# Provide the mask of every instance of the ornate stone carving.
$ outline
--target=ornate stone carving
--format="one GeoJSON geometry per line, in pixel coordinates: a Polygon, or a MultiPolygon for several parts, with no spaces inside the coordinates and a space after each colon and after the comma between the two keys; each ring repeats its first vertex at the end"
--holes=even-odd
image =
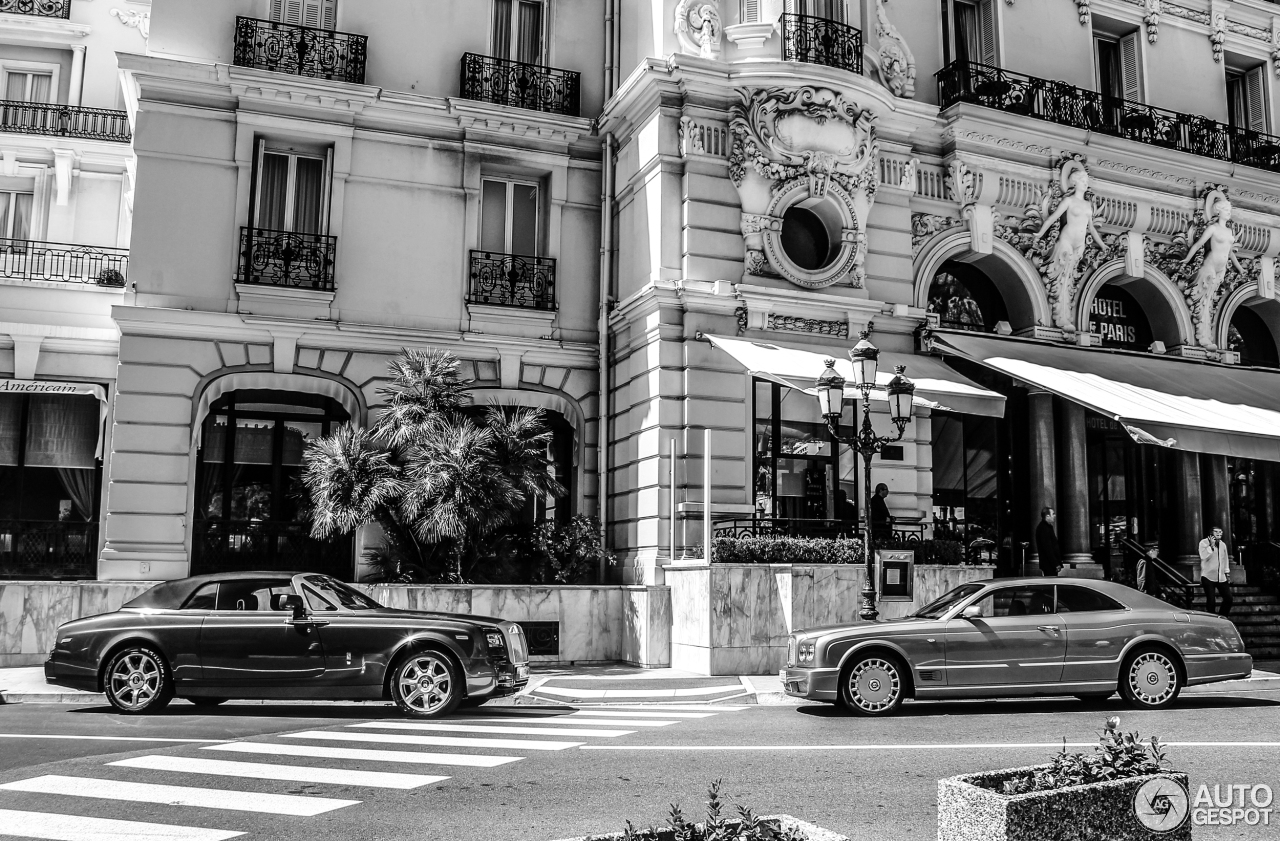
{"type": "Polygon", "coordinates": [[[922,244],[928,239],[939,232],[960,226],[960,221],[953,217],[923,213],[913,213],[911,217],[912,227],[912,233],[911,240],[913,256],[918,253],[922,244]]]}
{"type": "Polygon", "coordinates": [[[1209,37],[1213,52],[1214,62],[1221,62],[1224,49],[1227,25],[1227,17],[1225,11],[1214,10],[1212,14],[1211,25],[1211,31],[1209,37]]]}
{"type": "Polygon", "coordinates": [[[729,132],[723,125],[700,121],[686,115],[680,119],[677,130],[682,158],[694,155],[709,155],[722,158],[727,156],[729,149],[729,132]]]}
{"type": "Polygon", "coordinates": [[[1058,170],[1058,176],[1040,208],[1041,223],[1032,240],[1039,243],[1052,226],[1057,226],[1056,236],[1047,259],[1038,262],[1052,305],[1054,325],[1066,331],[1075,331],[1075,296],[1081,264],[1091,237],[1101,250],[1110,250],[1093,222],[1100,210],[1098,198],[1089,191],[1089,175],[1082,156],[1064,156],[1058,170]]]}
{"type": "Polygon", "coordinates": [[[114,8],[110,9],[110,15],[117,18],[123,25],[137,29],[144,40],[149,40],[149,31],[150,11],[124,10],[114,8]]]}
{"type": "Polygon", "coordinates": [[[915,194],[918,190],[919,162],[918,158],[911,158],[905,166],[901,174],[899,184],[899,188],[915,194]]]}
{"type": "Polygon", "coordinates": [[[1146,32],[1148,43],[1155,44],[1158,40],[1158,29],[1160,20],[1161,4],[1161,0],[1145,0],[1143,20],[1146,32]]]}
{"type": "Polygon", "coordinates": [[[1078,20],[1081,25],[1089,25],[1091,12],[1090,9],[1090,0],[1075,0],[1078,11],[1078,20]]]}
{"type": "Polygon", "coordinates": [[[721,51],[722,24],[718,7],[718,0],[680,0],[675,9],[674,31],[681,46],[685,51],[706,58],[717,58],[721,51]]]}
{"type": "Polygon", "coordinates": [[[1271,49],[1271,59],[1277,76],[1280,76],[1280,16],[1272,16],[1272,22],[1270,43],[1271,49]]]}
{"type": "Polygon", "coordinates": [[[889,0],[876,0],[876,31],[879,48],[877,70],[881,83],[894,95],[901,98],[913,98],[915,91],[916,68],[913,54],[906,41],[888,19],[884,5],[889,0]]]}
{"type": "Polygon", "coordinates": [[[1227,282],[1231,267],[1246,277],[1250,276],[1234,253],[1237,243],[1236,234],[1230,224],[1233,209],[1225,193],[1225,188],[1212,185],[1205,190],[1202,207],[1198,208],[1186,239],[1190,244],[1180,263],[1179,281],[1192,313],[1198,346],[1210,351],[1217,351],[1214,323],[1214,315],[1224,288],[1237,286],[1239,281],[1227,282]]]}
{"type": "Polygon", "coordinates": [[[779,276],[772,268],[762,249],[748,249],[745,254],[744,267],[745,274],[754,276],[767,277],[775,277],[779,276]]]}
{"type": "Polygon", "coordinates": [[[954,160],[949,164],[945,182],[948,198],[962,205],[972,204],[976,199],[977,186],[976,176],[963,161],[954,160]]]}
{"type": "Polygon", "coordinates": [[[878,149],[873,114],[833,90],[808,86],[796,88],[773,88],[742,91],[742,102],[734,107],[730,127],[732,146],[729,158],[730,178],[738,189],[743,215],[744,244],[749,274],[764,269],[752,252],[763,252],[768,265],[781,276],[805,288],[821,288],[847,279],[855,287],[863,286],[864,227],[878,187],[878,149]],[[817,269],[803,269],[788,257],[780,244],[783,214],[800,204],[822,219],[835,256],[817,269]]]}

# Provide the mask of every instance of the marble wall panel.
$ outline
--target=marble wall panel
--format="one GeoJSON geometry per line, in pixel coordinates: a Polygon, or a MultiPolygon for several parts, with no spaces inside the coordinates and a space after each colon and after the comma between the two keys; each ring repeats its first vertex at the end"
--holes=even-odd
{"type": "Polygon", "coordinates": [[[710,669],[706,674],[728,676],[777,674],[779,670],[785,666],[786,654],[786,645],[779,646],[773,645],[760,645],[712,648],[710,652],[710,669]]]}
{"type": "Polygon", "coordinates": [[[85,618],[116,611],[124,604],[154,586],[155,582],[128,582],[110,583],[87,582],[79,586],[79,608],[76,618],[85,618]]]}
{"type": "Polygon", "coordinates": [[[674,663],[674,645],[687,645],[709,647],[711,643],[711,570],[708,566],[677,567],[671,566],[666,568],[666,583],[671,587],[672,625],[671,639],[673,647],[673,667],[674,663]]]}
{"type": "Polygon", "coordinates": [[[711,620],[712,626],[712,647],[786,645],[787,630],[778,577],[785,576],[788,580],[786,588],[788,599],[790,594],[790,566],[714,564],[712,568],[711,620]]]}
{"type": "Polygon", "coordinates": [[[628,586],[621,589],[622,638],[620,659],[631,664],[654,668],[671,666],[671,600],[669,587],[628,586]]]}

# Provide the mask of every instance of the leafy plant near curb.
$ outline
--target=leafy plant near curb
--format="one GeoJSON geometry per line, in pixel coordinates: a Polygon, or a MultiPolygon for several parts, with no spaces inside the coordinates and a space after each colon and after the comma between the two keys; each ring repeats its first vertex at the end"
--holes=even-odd
{"type": "MultiPolygon", "coordinates": [[[[855,538],[813,538],[778,536],[713,537],[713,563],[808,564],[858,564],[864,562],[862,541],[855,538]]],[[[903,541],[888,540],[873,542],[873,550],[913,550],[916,564],[961,565],[964,561],[964,548],[959,542],[946,540],[903,541]]]]}
{"type": "Polygon", "coordinates": [[[622,841],[805,841],[804,836],[793,830],[782,830],[761,819],[750,809],[740,805],[732,808],[737,817],[728,817],[726,805],[720,794],[721,780],[718,779],[709,785],[706,819],[703,823],[689,823],[678,804],[671,805],[666,828],[651,827],[646,830],[638,830],[628,821],[622,835],[622,841]]]}
{"type": "Polygon", "coordinates": [[[1168,770],[1169,764],[1164,747],[1156,736],[1151,737],[1148,744],[1144,744],[1137,733],[1119,733],[1119,717],[1110,717],[1092,754],[1070,753],[1064,747],[1048,766],[1036,769],[1031,773],[1003,782],[1001,794],[1016,795],[1157,774],[1168,770]]]}

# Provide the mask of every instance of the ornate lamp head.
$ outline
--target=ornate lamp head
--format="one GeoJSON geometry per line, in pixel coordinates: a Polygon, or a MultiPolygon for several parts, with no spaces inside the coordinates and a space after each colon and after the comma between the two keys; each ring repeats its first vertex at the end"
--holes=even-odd
{"type": "Polygon", "coordinates": [[[865,390],[875,387],[878,364],[879,350],[869,340],[869,332],[862,331],[859,342],[849,351],[849,356],[854,366],[856,384],[860,389],[865,390]]]}
{"type": "Polygon", "coordinates": [[[888,384],[887,389],[892,419],[899,429],[911,421],[913,397],[916,387],[914,383],[904,375],[905,365],[898,365],[896,369],[895,375],[888,384]]]}
{"type": "Polygon", "coordinates": [[[829,358],[824,361],[826,366],[816,382],[816,389],[822,417],[835,421],[843,414],[843,405],[845,380],[834,368],[835,360],[829,358]]]}

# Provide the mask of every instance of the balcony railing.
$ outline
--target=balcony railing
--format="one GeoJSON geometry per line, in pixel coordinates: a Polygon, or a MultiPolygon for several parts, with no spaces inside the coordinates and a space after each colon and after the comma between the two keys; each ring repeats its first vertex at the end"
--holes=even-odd
{"type": "Polygon", "coordinates": [[[461,60],[460,96],[463,98],[569,116],[578,116],[580,111],[580,73],[572,71],[469,53],[465,53],[461,60]]]}
{"type": "Polygon", "coordinates": [[[69,19],[70,14],[71,0],[0,0],[0,13],[6,13],[50,18],[69,19]]]}
{"type": "Polygon", "coordinates": [[[121,111],[55,104],[0,100],[0,131],[5,132],[79,138],[123,142],[130,142],[131,135],[127,112],[121,111]]]}
{"type": "Polygon", "coordinates": [[[327,541],[311,538],[307,524],[258,521],[196,521],[193,531],[192,575],[211,573],[268,569],[275,570],[324,573],[343,580],[352,580],[354,569],[351,537],[327,541]]]}
{"type": "Polygon", "coordinates": [[[0,520],[0,579],[75,579],[96,577],[98,524],[69,521],[0,520]]]}
{"type": "Polygon", "coordinates": [[[127,279],[129,251],[125,249],[0,238],[0,277],[26,281],[43,281],[88,284],[109,287],[124,287],[127,279]]]}
{"type": "Polygon", "coordinates": [[[941,108],[966,102],[1081,129],[1280,173],[1280,139],[1274,136],[1224,124],[1205,117],[1176,112],[1076,87],[1068,84],[1015,73],[993,66],[968,62],[955,62],[937,73],[941,108]]]}
{"type": "Polygon", "coordinates": [[[337,238],[332,236],[261,229],[245,227],[242,231],[240,247],[240,266],[238,282],[322,291],[333,291],[335,287],[334,272],[337,238]]]}
{"type": "Polygon", "coordinates": [[[825,18],[788,13],[781,15],[782,39],[782,57],[784,61],[795,61],[832,67],[859,74],[863,71],[862,54],[862,34],[860,30],[841,22],[825,18]]]}
{"type": "Polygon", "coordinates": [[[555,283],[556,263],[555,259],[473,250],[470,253],[470,287],[468,297],[470,303],[552,311],[556,309],[555,283]]]}
{"type": "Polygon", "coordinates": [[[338,32],[330,30],[237,16],[236,23],[233,61],[234,65],[313,78],[364,84],[367,56],[367,36],[338,32]]]}

